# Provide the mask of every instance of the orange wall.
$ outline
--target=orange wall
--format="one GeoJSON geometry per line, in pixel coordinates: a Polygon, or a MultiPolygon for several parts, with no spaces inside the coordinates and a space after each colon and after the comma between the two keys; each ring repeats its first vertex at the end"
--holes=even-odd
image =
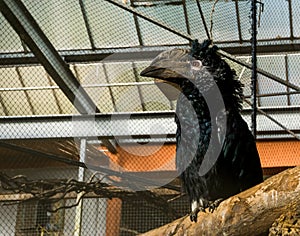
{"type": "Polygon", "coordinates": [[[258,141],[257,144],[257,148],[259,152],[261,160],[262,167],[266,168],[273,167],[285,167],[296,166],[300,165],[300,141],[258,141]]]}
{"type": "MultiPolygon", "coordinates": [[[[176,148],[175,144],[155,145],[148,145],[144,146],[139,144],[140,145],[128,145],[124,147],[118,147],[118,155],[109,155],[112,161],[112,165],[115,165],[115,169],[120,168],[125,171],[150,171],[171,170],[175,170],[175,152],[176,148]]],[[[277,167],[287,167],[300,165],[300,141],[257,141],[257,148],[260,155],[262,167],[264,168],[277,167]]]]}
{"type": "MultiPolygon", "coordinates": [[[[147,146],[140,145],[129,145],[122,147],[118,147],[118,154],[114,155],[107,152],[106,153],[110,158],[110,165],[112,169],[126,171],[148,171],[171,170],[175,170],[175,154],[176,148],[175,144],[166,144],[162,146],[156,145],[147,146]]],[[[264,174],[268,173],[272,170],[279,169],[273,167],[287,167],[300,165],[300,141],[257,141],[257,148],[260,155],[261,163],[264,170],[264,174]]],[[[108,202],[107,211],[107,235],[113,236],[118,235],[120,228],[119,228],[121,217],[121,200],[117,199],[113,199],[108,202]]],[[[277,172],[272,174],[276,174],[277,172]]]]}
{"type": "Polygon", "coordinates": [[[149,145],[145,146],[141,145],[127,145],[122,147],[118,147],[118,154],[114,155],[108,154],[112,162],[111,164],[116,169],[120,168],[125,171],[152,171],[171,170],[175,170],[175,154],[176,146],[173,144],[165,144],[163,145],[149,145]]]}

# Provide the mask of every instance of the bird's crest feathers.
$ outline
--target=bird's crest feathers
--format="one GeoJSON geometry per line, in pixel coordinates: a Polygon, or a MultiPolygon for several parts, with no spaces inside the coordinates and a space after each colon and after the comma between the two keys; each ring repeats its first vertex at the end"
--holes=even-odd
{"type": "Polygon", "coordinates": [[[201,61],[202,63],[208,70],[213,76],[215,81],[218,85],[220,90],[222,90],[221,93],[227,97],[223,98],[226,99],[225,104],[229,102],[231,107],[235,107],[236,109],[241,110],[242,109],[243,95],[243,84],[237,79],[236,72],[232,70],[226,61],[220,57],[217,53],[218,48],[216,45],[212,45],[212,40],[205,40],[201,43],[198,42],[198,40],[194,40],[190,51],[190,55],[196,59],[201,61]]]}

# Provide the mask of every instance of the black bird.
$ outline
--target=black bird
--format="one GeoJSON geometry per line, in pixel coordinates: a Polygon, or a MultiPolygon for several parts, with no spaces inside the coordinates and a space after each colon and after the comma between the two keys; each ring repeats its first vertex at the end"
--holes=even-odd
{"type": "Polygon", "coordinates": [[[156,57],[149,67],[140,72],[142,76],[157,78],[175,84],[180,88],[181,92],[177,101],[175,120],[177,124],[176,141],[176,166],[191,203],[191,212],[190,217],[191,221],[197,221],[197,213],[208,207],[211,212],[218,206],[221,201],[253,186],[263,181],[262,169],[254,138],[240,114],[243,98],[243,86],[237,78],[235,71],[216,53],[219,48],[211,45],[211,41],[207,40],[200,44],[196,39],[190,49],[174,49],[163,52],[156,57]]]}

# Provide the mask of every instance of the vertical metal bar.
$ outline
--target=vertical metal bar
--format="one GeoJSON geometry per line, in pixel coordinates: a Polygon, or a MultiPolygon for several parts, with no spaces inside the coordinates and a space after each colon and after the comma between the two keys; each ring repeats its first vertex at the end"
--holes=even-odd
{"type": "Polygon", "coordinates": [[[252,28],[251,33],[252,35],[251,40],[251,44],[252,64],[252,70],[251,83],[252,103],[252,113],[251,117],[252,125],[251,127],[252,133],[255,139],[256,139],[257,124],[256,117],[257,119],[257,52],[256,48],[257,44],[257,11],[256,0],[252,0],[251,3],[251,9],[252,15],[251,13],[252,23],[252,28]]]}
{"type": "Polygon", "coordinates": [[[4,100],[0,92],[0,103],[3,110],[4,115],[6,116],[10,115],[9,114],[8,110],[4,102],[4,100]]]}
{"type": "Polygon", "coordinates": [[[259,74],[257,74],[257,78],[256,89],[257,102],[256,105],[257,103],[256,107],[260,107],[261,105],[261,101],[260,92],[258,80],[259,74]]]}
{"type": "MultiPolygon", "coordinates": [[[[81,234],[82,218],[82,214],[83,200],[82,198],[85,193],[86,192],[81,192],[77,194],[76,202],[79,203],[76,207],[75,212],[75,223],[74,236],[80,236],[81,234]]],[[[83,138],[83,139],[80,140],[80,161],[81,163],[85,163],[86,150],[87,140],[83,138]]],[[[78,181],[83,182],[85,178],[85,168],[81,167],[79,167],[78,172],[78,181]]]]}
{"type": "MultiPolygon", "coordinates": [[[[51,90],[55,100],[56,104],[58,108],[59,114],[63,114],[63,111],[61,105],[59,101],[59,97],[58,96],[55,88],[52,88],[51,90]]],[[[47,73],[46,76],[48,80],[50,86],[53,87],[54,85],[53,81],[52,81],[50,76],[47,73]]]]}
{"type": "MultiPolygon", "coordinates": [[[[289,77],[288,62],[288,57],[286,53],[285,55],[285,69],[286,81],[289,82],[289,77]]],[[[290,88],[288,87],[286,87],[287,95],[287,101],[288,105],[287,103],[288,106],[291,105],[290,96],[290,88]]]]}
{"type": "Polygon", "coordinates": [[[201,18],[203,25],[205,29],[206,34],[208,39],[210,39],[210,35],[208,29],[205,19],[200,3],[200,1],[198,0],[196,0],[197,5],[201,18]]]}
{"type": "Polygon", "coordinates": [[[241,45],[243,41],[242,36],[240,21],[239,8],[239,1],[237,0],[235,0],[236,15],[237,21],[237,25],[238,29],[239,41],[241,45]]]}
{"type": "MultiPolygon", "coordinates": [[[[137,85],[137,88],[139,96],[141,102],[142,110],[145,111],[146,111],[145,103],[144,100],[141,89],[140,85],[137,85]]],[[[137,82],[139,82],[139,79],[138,74],[136,68],[136,66],[134,62],[132,62],[132,66],[134,74],[135,80],[137,82]]]]}
{"type": "Polygon", "coordinates": [[[288,0],[289,14],[290,30],[290,38],[293,42],[294,39],[293,28],[293,24],[292,9],[292,4],[291,0],[288,0]]]}
{"type": "Polygon", "coordinates": [[[24,53],[29,53],[30,51],[24,41],[19,37],[20,39],[21,44],[24,50],[24,53]]]}
{"type": "MultiPolygon", "coordinates": [[[[36,115],[36,113],[34,107],[32,103],[31,98],[28,93],[29,92],[25,90],[24,93],[29,105],[30,109],[32,113],[32,115],[36,115]]],[[[15,68],[18,76],[18,78],[22,86],[23,87],[25,88],[26,86],[21,75],[20,71],[18,67],[15,68]]]]}
{"type": "Polygon", "coordinates": [[[91,29],[90,31],[90,26],[86,12],[85,5],[84,7],[84,2],[83,0],[79,0],[79,3],[81,10],[85,25],[89,39],[91,46],[92,50],[95,50],[96,48],[92,34],[91,29]]]}
{"type": "MultiPolygon", "coordinates": [[[[137,15],[133,14],[134,21],[137,33],[139,44],[141,46],[143,46],[144,45],[141,32],[139,23],[137,15]]],[[[130,0],[130,6],[133,7],[134,7],[134,0],[130,0]]]]}
{"type": "Polygon", "coordinates": [[[187,9],[186,4],[186,0],[182,0],[184,14],[185,20],[187,31],[187,32],[190,36],[191,33],[189,23],[187,9]]]}
{"type": "MultiPolygon", "coordinates": [[[[112,88],[109,86],[108,85],[109,92],[113,106],[115,112],[117,112],[117,109],[115,100],[113,94],[112,88]]],[[[106,67],[104,63],[102,64],[103,66],[104,76],[107,83],[109,84],[109,81],[106,67]]]]}

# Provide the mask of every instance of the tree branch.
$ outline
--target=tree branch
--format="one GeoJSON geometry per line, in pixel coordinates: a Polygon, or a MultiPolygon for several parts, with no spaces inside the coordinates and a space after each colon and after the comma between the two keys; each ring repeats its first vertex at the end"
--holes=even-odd
{"type": "MultiPolygon", "coordinates": [[[[172,198],[181,196],[181,193],[173,190],[165,189],[163,185],[160,189],[147,190],[145,187],[143,191],[135,191],[129,188],[122,188],[122,185],[128,186],[136,184],[127,179],[123,179],[118,181],[116,176],[110,176],[95,172],[88,181],[80,181],[73,179],[64,180],[54,179],[31,180],[23,175],[19,175],[12,177],[0,172],[0,190],[3,189],[7,193],[24,194],[29,194],[27,198],[23,198],[10,202],[13,204],[20,202],[37,200],[46,202],[52,204],[60,201],[66,198],[67,195],[74,193],[76,194],[83,193],[80,199],[89,194],[94,194],[94,197],[103,198],[119,198],[123,200],[127,200],[142,199],[149,203],[150,206],[161,211],[172,220],[177,218],[178,214],[171,206],[168,199],[164,198],[157,192],[165,190],[172,192],[172,198]],[[99,178],[97,176],[98,174],[103,177],[99,178]]],[[[46,210],[54,212],[64,208],[70,208],[79,205],[79,200],[74,204],[52,209],[48,209],[46,210]]]]}
{"type": "Polygon", "coordinates": [[[198,222],[194,223],[190,221],[189,216],[182,217],[166,225],[143,234],[143,236],[174,235],[180,236],[187,235],[191,236],[208,235],[265,235],[268,231],[274,221],[283,213],[291,210],[295,212],[300,212],[300,166],[280,173],[268,179],[262,183],[222,202],[216,210],[212,213],[206,213],[202,212],[198,214],[198,222]]]}

